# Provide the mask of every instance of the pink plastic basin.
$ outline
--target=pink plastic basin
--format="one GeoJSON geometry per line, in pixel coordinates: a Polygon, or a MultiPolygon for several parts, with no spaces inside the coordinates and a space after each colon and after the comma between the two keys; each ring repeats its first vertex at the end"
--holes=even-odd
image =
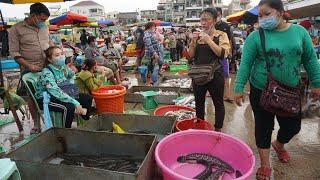
{"type": "Polygon", "coordinates": [[[190,180],[205,169],[203,165],[195,164],[181,163],[177,162],[177,158],[182,155],[186,155],[192,153],[203,153],[215,156],[230,164],[235,170],[241,171],[242,176],[236,179],[235,174],[224,173],[222,180],[228,180],[233,179],[242,180],[247,179],[249,180],[252,174],[255,163],[255,158],[251,149],[243,142],[235,138],[225,134],[212,131],[202,130],[186,130],[188,131],[183,131],[172,134],[166,137],[160,141],[156,148],[155,154],[156,162],[162,173],[164,180],[190,180]]]}

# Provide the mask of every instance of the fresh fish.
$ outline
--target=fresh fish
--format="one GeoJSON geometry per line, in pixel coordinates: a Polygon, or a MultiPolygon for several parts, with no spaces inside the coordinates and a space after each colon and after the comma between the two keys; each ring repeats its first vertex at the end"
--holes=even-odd
{"type": "Polygon", "coordinates": [[[182,78],[180,79],[173,79],[165,80],[162,84],[161,82],[160,86],[167,87],[175,87],[186,88],[190,88],[192,84],[192,80],[189,78],[182,78]]]}
{"type": "Polygon", "coordinates": [[[196,117],[196,113],[191,111],[183,110],[180,110],[176,111],[168,111],[167,114],[166,112],[164,116],[169,116],[174,117],[178,120],[188,119],[192,119],[196,117]]]}
{"type": "Polygon", "coordinates": [[[240,171],[236,170],[236,178],[238,178],[242,176],[242,173],[240,171]]]}
{"type": "Polygon", "coordinates": [[[212,173],[212,165],[208,164],[208,162],[201,159],[200,159],[196,161],[196,163],[204,165],[206,167],[204,171],[203,171],[193,178],[194,179],[202,180],[206,180],[212,173]]]}
{"type": "Polygon", "coordinates": [[[61,164],[71,165],[78,166],[87,167],[91,167],[108,170],[121,172],[134,173],[138,170],[141,164],[142,160],[140,159],[134,159],[130,157],[126,156],[94,156],[90,155],[70,154],[58,154],[58,157],[62,159],[61,164]]]}
{"type": "Polygon", "coordinates": [[[221,169],[216,170],[215,172],[211,173],[211,175],[205,180],[221,180],[223,176],[223,175],[225,172],[225,170],[221,169]]]}
{"type": "Polygon", "coordinates": [[[217,157],[205,154],[199,153],[192,153],[185,156],[182,156],[178,157],[177,161],[183,163],[189,161],[196,161],[201,159],[202,160],[206,161],[213,166],[219,168],[217,169],[222,169],[229,173],[234,173],[235,171],[235,169],[230,165],[217,157]]]}
{"type": "MultiPolygon", "coordinates": [[[[159,91],[156,91],[157,96],[158,95],[170,96],[168,95],[177,96],[178,94],[178,93],[174,91],[162,91],[161,88],[159,91]]],[[[138,92],[140,91],[138,91],[133,93],[136,94],[142,94],[145,92],[143,91],[138,92]]]]}

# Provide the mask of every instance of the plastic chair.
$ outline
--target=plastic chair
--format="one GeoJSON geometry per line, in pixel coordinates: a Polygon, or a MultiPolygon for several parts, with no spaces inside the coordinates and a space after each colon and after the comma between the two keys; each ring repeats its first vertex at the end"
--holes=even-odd
{"type": "MultiPolygon", "coordinates": [[[[32,98],[32,100],[36,106],[37,114],[36,120],[39,121],[40,121],[41,117],[44,120],[43,112],[39,107],[38,103],[34,95],[36,87],[35,89],[36,84],[38,81],[41,74],[41,72],[37,72],[39,73],[28,73],[23,76],[22,79],[26,87],[28,92],[32,98]]],[[[63,109],[65,113],[55,112],[51,111],[50,113],[53,126],[54,127],[59,127],[63,128],[65,123],[66,117],[65,119],[67,110],[65,106],[58,104],[49,102],[49,106],[54,106],[63,109]]]]}
{"type": "Polygon", "coordinates": [[[21,177],[15,162],[12,161],[8,158],[4,158],[6,159],[0,159],[0,179],[3,180],[13,179],[14,180],[21,180],[21,177]]]}

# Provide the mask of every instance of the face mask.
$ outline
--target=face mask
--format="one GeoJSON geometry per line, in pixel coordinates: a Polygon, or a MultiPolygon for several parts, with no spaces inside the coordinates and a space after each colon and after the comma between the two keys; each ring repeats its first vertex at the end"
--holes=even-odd
{"type": "Polygon", "coordinates": [[[278,18],[275,16],[270,16],[272,17],[268,17],[261,19],[259,19],[259,26],[264,29],[267,30],[272,30],[276,28],[279,24],[280,23],[278,18]]]}
{"type": "Polygon", "coordinates": [[[220,16],[217,17],[217,22],[221,21],[222,17],[220,16]]]}
{"type": "Polygon", "coordinates": [[[46,26],[45,22],[42,22],[42,21],[38,23],[37,26],[39,29],[44,29],[46,26]]]}
{"type": "Polygon", "coordinates": [[[55,59],[54,60],[53,64],[59,66],[60,67],[65,66],[65,56],[63,55],[55,59]]]}
{"type": "Polygon", "coordinates": [[[41,21],[36,17],[36,23],[37,21],[36,26],[40,29],[42,29],[46,27],[46,26],[45,22],[41,21]]]}

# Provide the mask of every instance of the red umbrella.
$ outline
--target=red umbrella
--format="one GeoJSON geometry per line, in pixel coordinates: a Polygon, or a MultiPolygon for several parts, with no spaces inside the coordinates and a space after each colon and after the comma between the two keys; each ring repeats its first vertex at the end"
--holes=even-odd
{"type": "Polygon", "coordinates": [[[306,20],[302,21],[299,23],[299,24],[308,30],[311,26],[311,25],[310,21],[306,20]]]}
{"type": "Polygon", "coordinates": [[[49,31],[55,31],[59,30],[59,27],[56,25],[50,25],[49,27],[49,31]]]}
{"type": "Polygon", "coordinates": [[[88,18],[85,16],[71,12],[70,11],[62,15],[52,19],[49,21],[51,25],[67,25],[80,23],[85,22],[87,22],[88,18]]]}
{"type": "Polygon", "coordinates": [[[161,22],[160,20],[153,20],[153,22],[154,22],[156,26],[160,26],[161,22]]]}

